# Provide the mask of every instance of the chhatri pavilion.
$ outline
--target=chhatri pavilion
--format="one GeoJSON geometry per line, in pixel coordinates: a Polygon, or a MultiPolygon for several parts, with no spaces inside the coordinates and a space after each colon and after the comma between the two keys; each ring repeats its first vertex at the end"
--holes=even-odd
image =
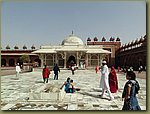
{"type": "Polygon", "coordinates": [[[86,45],[80,38],[73,34],[73,31],[72,34],[67,37],[62,41],[61,45],[55,46],[49,45],[41,46],[41,48],[37,50],[32,52],[33,53],[38,54],[40,59],[41,59],[41,67],[46,64],[47,66],[52,67],[53,67],[56,62],[58,64],[60,68],[68,68],[71,63],[72,62],[78,66],[80,68],[83,66],[87,68],[91,68],[96,66],[97,65],[101,65],[101,61],[103,60],[105,55],[111,54],[111,52],[107,50],[102,49],[103,47],[103,45],[86,45]]]}

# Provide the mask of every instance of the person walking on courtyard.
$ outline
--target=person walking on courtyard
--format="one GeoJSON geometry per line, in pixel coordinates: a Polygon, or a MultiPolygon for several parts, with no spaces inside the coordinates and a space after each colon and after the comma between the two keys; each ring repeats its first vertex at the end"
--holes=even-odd
{"type": "Polygon", "coordinates": [[[126,79],[128,80],[125,85],[124,88],[122,95],[122,100],[124,100],[124,104],[122,110],[141,110],[140,105],[139,107],[138,101],[136,95],[140,89],[140,87],[138,81],[136,80],[136,76],[134,72],[130,70],[128,72],[127,70],[126,79]]]}
{"type": "Polygon", "coordinates": [[[58,80],[58,70],[60,73],[60,70],[57,64],[56,63],[53,69],[54,73],[54,80],[58,80]]]}
{"type": "Polygon", "coordinates": [[[19,77],[19,73],[21,72],[21,69],[18,62],[16,65],[16,77],[19,77]]]}
{"type": "Polygon", "coordinates": [[[45,65],[42,72],[44,83],[48,83],[48,79],[50,74],[50,70],[48,69],[46,65],[45,65]]]}
{"type": "Polygon", "coordinates": [[[139,68],[139,73],[141,73],[143,69],[143,68],[142,64],[139,68]]]}
{"type": "Polygon", "coordinates": [[[74,75],[75,67],[73,64],[71,67],[72,75],[74,75]]]}
{"type": "Polygon", "coordinates": [[[101,98],[105,97],[104,96],[106,90],[107,91],[109,95],[110,99],[111,100],[115,99],[114,98],[111,93],[110,90],[109,83],[108,82],[108,78],[109,72],[108,68],[106,64],[106,61],[102,61],[101,74],[100,87],[101,89],[102,87],[102,91],[101,98]]]}
{"type": "Polygon", "coordinates": [[[109,74],[109,84],[111,93],[116,93],[118,89],[118,82],[116,72],[114,67],[112,65],[111,70],[109,74]]]}
{"type": "Polygon", "coordinates": [[[98,65],[96,65],[95,69],[96,75],[98,73],[99,69],[98,65]]]}

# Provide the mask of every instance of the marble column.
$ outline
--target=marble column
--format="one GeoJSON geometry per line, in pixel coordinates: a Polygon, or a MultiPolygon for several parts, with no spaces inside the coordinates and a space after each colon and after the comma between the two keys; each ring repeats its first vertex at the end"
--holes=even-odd
{"type": "Polygon", "coordinates": [[[46,62],[46,53],[44,56],[44,65],[48,64],[46,62]]]}
{"type": "Polygon", "coordinates": [[[99,57],[99,66],[101,66],[102,62],[102,54],[100,54],[99,57]]]}
{"type": "Polygon", "coordinates": [[[98,54],[98,67],[99,65],[100,61],[99,57],[100,59],[100,54],[98,54]]]}
{"type": "Polygon", "coordinates": [[[67,68],[66,63],[66,52],[64,52],[64,58],[63,56],[64,62],[64,68],[67,68]]]}
{"type": "Polygon", "coordinates": [[[77,60],[76,66],[79,66],[79,52],[76,52],[77,60]]]}
{"type": "Polygon", "coordinates": [[[39,54],[39,58],[41,61],[41,68],[43,68],[44,62],[44,55],[43,54],[39,54]]]}
{"type": "Polygon", "coordinates": [[[85,64],[86,69],[88,66],[88,54],[86,52],[85,64]]]}
{"type": "Polygon", "coordinates": [[[55,59],[54,64],[57,63],[58,65],[58,61],[57,52],[55,55],[55,59]]]}

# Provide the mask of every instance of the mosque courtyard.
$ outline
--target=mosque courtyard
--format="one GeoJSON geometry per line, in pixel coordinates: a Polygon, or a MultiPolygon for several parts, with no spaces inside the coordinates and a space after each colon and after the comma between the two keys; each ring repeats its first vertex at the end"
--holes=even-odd
{"type": "MultiPolygon", "coordinates": [[[[101,79],[100,72],[96,74],[94,70],[77,70],[75,71],[75,75],[72,75],[70,70],[62,70],[59,74],[59,79],[57,80],[53,80],[53,72],[51,72],[49,80],[49,82],[45,84],[43,82],[42,73],[42,69],[34,69],[34,71],[32,72],[21,73],[18,79],[15,74],[1,76],[1,110],[121,110],[123,105],[123,102],[121,98],[124,85],[126,81],[125,76],[123,73],[117,73],[118,83],[119,89],[117,93],[113,93],[114,99],[115,100],[110,100],[107,93],[105,94],[104,98],[101,98],[100,95],[102,91],[99,87],[100,83],[100,77],[101,79]],[[63,89],[61,91],[60,88],[64,82],[67,78],[68,77],[69,77],[74,80],[74,85],[76,88],[80,88],[80,91],[76,91],[74,94],[68,93],[66,94],[63,89]]],[[[137,97],[142,110],[146,110],[146,76],[146,72],[139,73],[141,74],[135,73],[138,75],[137,79],[139,83],[141,88],[137,97]]]]}

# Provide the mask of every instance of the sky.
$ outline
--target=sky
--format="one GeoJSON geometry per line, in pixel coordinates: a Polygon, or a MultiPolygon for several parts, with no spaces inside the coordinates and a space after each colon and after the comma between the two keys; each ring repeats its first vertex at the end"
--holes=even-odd
{"type": "Polygon", "coordinates": [[[73,31],[76,36],[80,37],[85,44],[88,37],[92,39],[96,36],[100,42],[103,36],[108,42],[111,36],[115,38],[119,37],[122,44],[128,43],[142,36],[146,35],[146,1],[107,1],[105,2],[100,1],[68,2],[35,2],[37,1],[31,2],[3,2],[2,4],[1,19],[2,17],[1,24],[1,45],[3,50],[8,44],[12,49],[16,44],[21,49],[25,44],[29,49],[33,44],[36,48],[40,48],[41,45],[59,45],[64,39],[70,35],[73,31]]]}

